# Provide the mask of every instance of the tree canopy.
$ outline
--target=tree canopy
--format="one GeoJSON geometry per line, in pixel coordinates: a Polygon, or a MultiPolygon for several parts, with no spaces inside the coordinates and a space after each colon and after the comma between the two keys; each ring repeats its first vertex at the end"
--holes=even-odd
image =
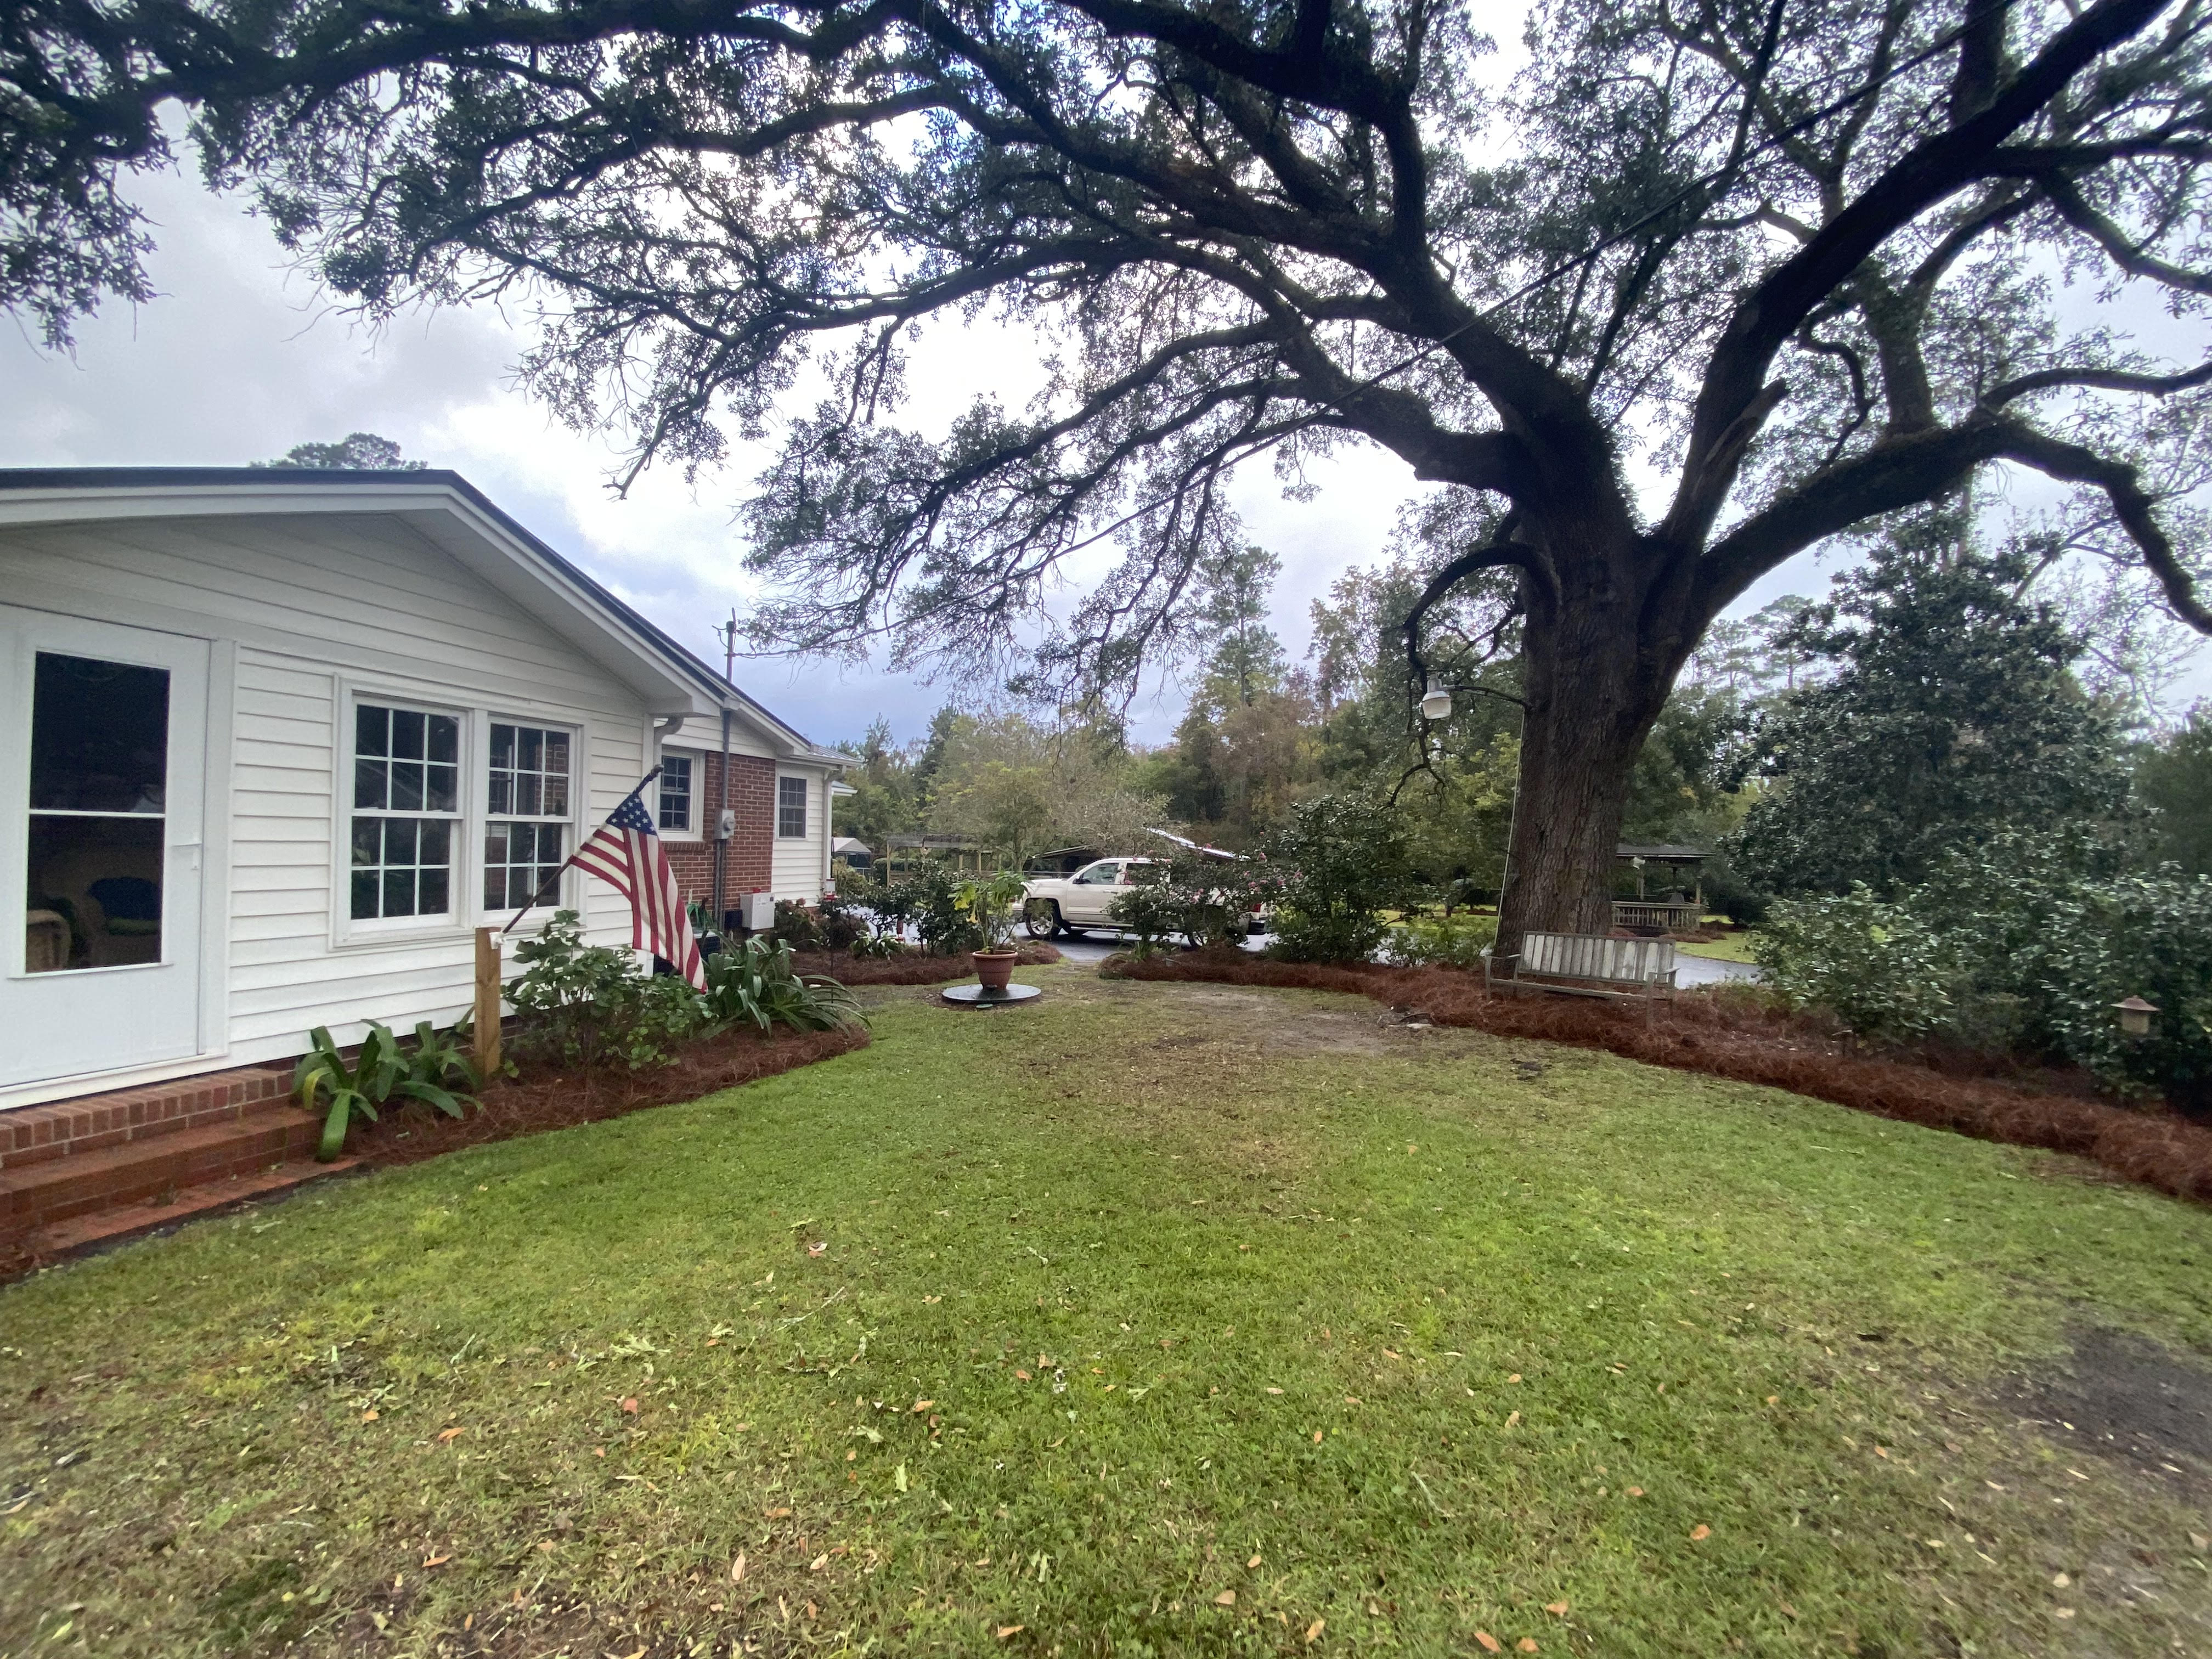
{"type": "MultiPolygon", "coordinates": [[[[1838,580],[1833,599],[1806,610],[1785,639],[1825,671],[1821,678],[1780,695],[1759,724],[1756,759],[1772,787],[1750,807],[1731,853],[1738,871],[1771,892],[1844,892],[1857,883],[1883,892],[1926,880],[1945,854],[2005,830],[2042,831],[2121,815],[2130,788],[2124,750],[2112,712],[2087,697],[2069,671],[2082,647],[2047,607],[2017,597],[2027,566],[2016,552],[1985,556],[1959,548],[1938,561],[1909,539],[1881,550],[1864,568],[1838,580]]],[[[1935,527],[1938,539],[1956,535],[1954,521],[1935,527]]]]}
{"type": "Polygon", "coordinates": [[[338,442],[302,442],[276,459],[251,464],[256,467],[278,470],[425,471],[426,462],[404,459],[398,443],[374,434],[356,431],[338,442]]]}
{"type": "Polygon", "coordinates": [[[1486,43],[1462,0],[731,0],[714,5],[614,0],[19,0],[0,15],[0,296],[58,337],[104,293],[145,295],[146,223],[128,203],[127,173],[171,159],[165,106],[181,102],[208,178],[248,187],[283,240],[372,316],[417,302],[542,297],[547,324],[520,372],[568,419],[626,425],[635,463],[720,464],[734,434],[775,441],[747,510],[748,560],[781,585],[752,623],[762,641],[999,672],[1046,694],[1130,688],[1146,659],[1200,647],[1220,554],[1238,544],[1228,474],[1265,453],[1292,489],[1339,444],[1376,443],[1449,490],[1437,523],[1450,541],[1409,622],[1409,675],[1422,672],[1429,606],[1486,570],[1524,632],[1522,797],[1515,858],[1539,925],[1595,924],[1632,758],[1704,629],[1758,576],[1806,547],[1959,491],[1997,461],[2044,474],[2073,493],[2049,533],[2141,574],[2174,615],[2210,633],[2194,489],[2212,363],[2162,362],[2112,318],[2069,325],[2057,287],[2141,288],[2191,319],[2212,295],[2204,222],[2206,11],[2188,0],[1543,0],[1530,18],[1528,67],[1502,88],[1484,76],[1486,43]],[[939,434],[901,424],[912,329],[988,313],[1036,340],[1049,372],[1026,407],[981,400],[939,434]],[[1119,556],[1071,608],[1050,604],[1068,560],[1103,544],[1119,556]],[[823,396],[793,419],[778,406],[810,373],[823,396]]]}

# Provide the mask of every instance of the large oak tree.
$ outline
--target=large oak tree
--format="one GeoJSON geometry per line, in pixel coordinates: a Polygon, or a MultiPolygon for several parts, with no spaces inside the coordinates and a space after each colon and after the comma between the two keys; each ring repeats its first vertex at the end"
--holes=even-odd
{"type": "Polygon", "coordinates": [[[130,171],[168,161],[178,107],[212,182],[250,186],[284,239],[367,310],[534,292],[549,306],[526,376],[572,419],[627,422],[638,463],[715,464],[733,432],[778,443],[750,509],[750,560],[784,583],[759,627],[786,644],[994,663],[1043,625],[1037,683],[1127,684],[1146,656],[1185,643],[1206,600],[1198,572],[1229,543],[1228,470],[1266,451],[1290,480],[1332,444],[1371,441],[1467,498],[1430,599],[1505,576],[1522,652],[1522,782],[1505,929],[1601,927],[1624,778],[1676,674],[1711,620],[1762,573],[1826,538],[1960,490],[1996,462],[2042,472],[2084,496],[2088,543],[2136,563],[2180,618],[2211,632],[2197,553],[2160,491],[2186,475],[2211,366],[2152,362],[2118,327],[2062,327],[2057,280],[2160,292],[2191,315],[2212,293],[2202,176],[2209,132],[2203,0],[1547,0],[1532,19],[1530,66],[1504,89],[1483,79],[1485,43],[1457,0],[15,0],[0,15],[0,295],[57,337],[105,293],[144,294],[144,229],[122,195],[130,171]],[[935,438],[899,426],[910,329],[988,309],[1042,343],[1049,384],[1027,408],[981,403],[935,438]],[[1102,540],[1121,560],[1058,623],[1040,623],[1057,570],[1102,540]],[[804,419],[770,420],[802,373],[824,374],[829,394],[804,419]]]}

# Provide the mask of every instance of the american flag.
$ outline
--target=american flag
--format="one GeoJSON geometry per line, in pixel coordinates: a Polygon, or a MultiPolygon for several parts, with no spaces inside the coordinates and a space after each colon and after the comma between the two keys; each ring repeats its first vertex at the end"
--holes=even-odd
{"type": "Polygon", "coordinates": [[[679,890],[653,820],[638,795],[633,793],[575,853],[571,863],[614,885],[630,902],[633,911],[633,948],[649,951],[673,964],[696,989],[707,986],[703,964],[679,890]]]}

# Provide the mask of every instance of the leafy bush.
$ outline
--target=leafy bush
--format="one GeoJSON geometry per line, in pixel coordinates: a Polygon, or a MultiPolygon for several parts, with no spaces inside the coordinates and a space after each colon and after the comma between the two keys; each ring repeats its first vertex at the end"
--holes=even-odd
{"type": "Polygon", "coordinates": [[[817,951],[826,947],[820,921],[813,910],[793,901],[778,901],[775,906],[775,921],[767,936],[772,941],[787,945],[795,951],[817,951]]]}
{"type": "Polygon", "coordinates": [[[2148,874],[2122,872],[2123,842],[2079,830],[2047,835],[2006,834],[1947,856],[1930,881],[1883,905],[1861,890],[1846,898],[1778,904],[1753,949],[1771,985],[1795,1004],[1826,1006],[1856,1031],[1893,1039],[1939,1035],[1983,1050],[2018,1052],[2081,1064],[2120,1092],[2159,1092],[2190,1112],[2212,1112],[2212,877],[2189,876],[2171,864],[2148,874]],[[2141,996],[2161,1010],[2151,1036],[2131,1040],[2119,1030],[2114,1004],[2141,996]]]}
{"type": "Polygon", "coordinates": [[[1495,943],[1498,926],[1495,916],[1462,914],[1445,918],[1416,917],[1391,928],[1382,945],[1383,959],[1399,966],[1448,966],[1468,969],[1480,969],[1483,952],[1495,943]]]}
{"type": "Polygon", "coordinates": [[[863,1027],[867,1023],[853,993],[838,981],[823,976],[799,975],[794,969],[793,951],[787,944],[754,938],[736,949],[718,953],[707,960],[706,1006],[720,1027],[748,1021],[763,1032],[780,1023],[799,1031],[863,1027]]]}
{"type": "Polygon", "coordinates": [[[1164,941],[1182,932],[1187,916],[1183,896],[1163,873],[1147,878],[1141,874],[1135,884],[1115,896],[1108,908],[1109,920],[1134,936],[1133,955],[1146,960],[1159,953],[1164,941]]]}
{"type": "Polygon", "coordinates": [[[471,1094],[454,1095],[446,1085],[459,1080],[472,1089],[479,1085],[477,1071],[451,1037],[441,1037],[428,1020],[416,1024],[416,1048],[404,1051],[389,1027],[373,1021],[350,1067],[325,1026],[310,1032],[311,1048],[295,1069],[295,1095],[312,1112],[324,1095],[329,1096],[324,1127],[316,1154],[319,1162],[336,1159],[354,1118],[377,1121],[377,1108],[395,1095],[421,1101],[454,1118],[462,1117],[465,1105],[476,1103],[471,1094]]]}
{"type": "Polygon", "coordinates": [[[905,881],[894,884],[898,890],[895,899],[904,917],[912,922],[926,951],[933,955],[957,955],[983,948],[982,934],[959,902],[958,891],[963,879],[950,867],[934,860],[922,862],[905,881]]]}
{"type": "Polygon", "coordinates": [[[699,1034],[708,1018],[706,1003],[680,976],[641,975],[630,951],[585,944],[577,912],[560,909],[537,937],[519,942],[514,955],[527,970],[505,988],[506,999],[522,1018],[514,1045],[520,1054],[550,1056],[573,1066],[620,1065],[634,1070],[669,1061],[676,1045],[699,1034]]]}
{"type": "Polygon", "coordinates": [[[1856,1034],[1878,1040],[1905,1042],[1930,1035],[1943,1028],[1953,1015],[1954,964],[1938,940],[1901,906],[1879,900],[1862,884],[1844,896],[1777,902],[1752,946],[1766,984],[1794,1008],[1818,1008],[1832,1013],[1856,1034]]]}
{"type": "Polygon", "coordinates": [[[865,913],[859,905],[846,899],[841,892],[823,896],[817,910],[818,932],[823,949],[834,952],[850,951],[870,933],[865,913]]]}
{"type": "Polygon", "coordinates": [[[1413,885],[1406,836],[1399,814],[1382,804],[1347,796],[1328,796],[1302,804],[1269,843],[1267,853],[1277,906],[1273,953],[1295,961],[1365,961],[1373,956],[1389,931],[1377,913],[1401,902],[1413,885]]]}
{"type": "Polygon", "coordinates": [[[970,949],[1000,953],[1013,948],[1013,933],[1026,885],[1018,871],[1005,870],[988,878],[979,877],[960,882],[955,891],[955,903],[982,942],[970,949]]]}

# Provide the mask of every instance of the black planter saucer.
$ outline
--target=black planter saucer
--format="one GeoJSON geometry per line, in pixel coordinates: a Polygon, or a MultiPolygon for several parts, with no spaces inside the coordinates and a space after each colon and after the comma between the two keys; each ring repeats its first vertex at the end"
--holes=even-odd
{"type": "Polygon", "coordinates": [[[957,1006],[974,1008],[988,1008],[1019,1004],[1036,999],[1042,994],[1041,988],[1018,983],[1011,984],[1002,989],[991,989],[975,982],[947,988],[941,994],[945,1000],[957,1006]]]}

